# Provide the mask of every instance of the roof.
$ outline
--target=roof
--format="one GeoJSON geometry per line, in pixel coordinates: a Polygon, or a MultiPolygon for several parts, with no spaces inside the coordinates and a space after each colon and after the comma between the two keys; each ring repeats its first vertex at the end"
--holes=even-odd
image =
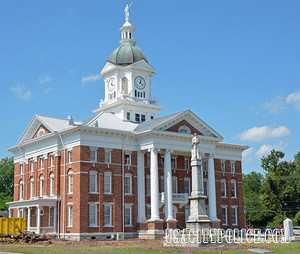
{"type": "Polygon", "coordinates": [[[137,46],[129,44],[123,44],[113,51],[109,57],[108,61],[116,65],[120,65],[124,66],[125,65],[129,65],[134,63],[142,59],[143,59],[147,62],[148,62],[146,57],[140,48],[137,46]]]}
{"type": "MultiPolygon", "coordinates": [[[[53,117],[38,115],[37,114],[37,118],[47,127],[51,130],[54,131],[60,131],[62,130],[70,127],[67,120],[65,119],[53,117]]],[[[82,122],[78,121],[75,121],[75,125],[81,125],[82,122]]]]}

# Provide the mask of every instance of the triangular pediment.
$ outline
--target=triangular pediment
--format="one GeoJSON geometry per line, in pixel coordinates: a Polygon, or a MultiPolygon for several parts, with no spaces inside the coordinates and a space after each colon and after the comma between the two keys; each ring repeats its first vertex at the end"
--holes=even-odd
{"type": "Polygon", "coordinates": [[[143,59],[140,60],[130,65],[130,67],[133,67],[141,69],[148,71],[154,72],[154,68],[148,63],[143,59]]]}
{"type": "Polygon", "coordinates": [[[111,71],[117,67],[116,65],[108,61],[107,61],[103,67],[100,71],[100,73],[102,76],[106,74],[106,73],[111,71]]]}

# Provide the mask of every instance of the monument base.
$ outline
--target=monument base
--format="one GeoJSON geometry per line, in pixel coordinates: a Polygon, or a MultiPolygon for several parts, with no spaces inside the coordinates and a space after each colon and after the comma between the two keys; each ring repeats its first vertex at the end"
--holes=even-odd
{"type": "Polygon", "coordinates": [[[210,220],[188,220],[186,223],[186,229],[189,230],[193,229],[194,230],[206,228],[211,228],[211,224],[212,224],[210,220]]]}

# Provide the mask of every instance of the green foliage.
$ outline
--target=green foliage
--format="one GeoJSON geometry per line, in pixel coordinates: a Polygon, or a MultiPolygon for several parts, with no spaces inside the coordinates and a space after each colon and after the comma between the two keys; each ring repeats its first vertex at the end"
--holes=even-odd
{"type": "Polygon", "coordinates": [[[296,225],[300,225],[300,211],[298,211],[294,218],[293,223],[296,225]]]}
{"type": "Polygon", "coordinates": [[[14,182],[14,162],[13,158],[3,158],[0,162],[0,210],[4,210],[8,208],[7,207],[4,203],[9,202],[13,200],[14,182]]]}

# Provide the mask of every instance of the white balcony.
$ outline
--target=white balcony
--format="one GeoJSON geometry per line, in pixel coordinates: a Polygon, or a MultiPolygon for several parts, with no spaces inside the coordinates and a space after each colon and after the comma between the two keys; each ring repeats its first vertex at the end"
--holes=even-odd
{"type": "MultiPolygon", "coordinates": [[[[173,193],[172,196],[173,203],[175,203],[183,205],[187,204],[189,200],[188,199],[188,194],[186,193],[173,193]]],[[[163,191],[160,195],[160,202],[163,203],[164,203],[164,193],[163,191]]]]}

